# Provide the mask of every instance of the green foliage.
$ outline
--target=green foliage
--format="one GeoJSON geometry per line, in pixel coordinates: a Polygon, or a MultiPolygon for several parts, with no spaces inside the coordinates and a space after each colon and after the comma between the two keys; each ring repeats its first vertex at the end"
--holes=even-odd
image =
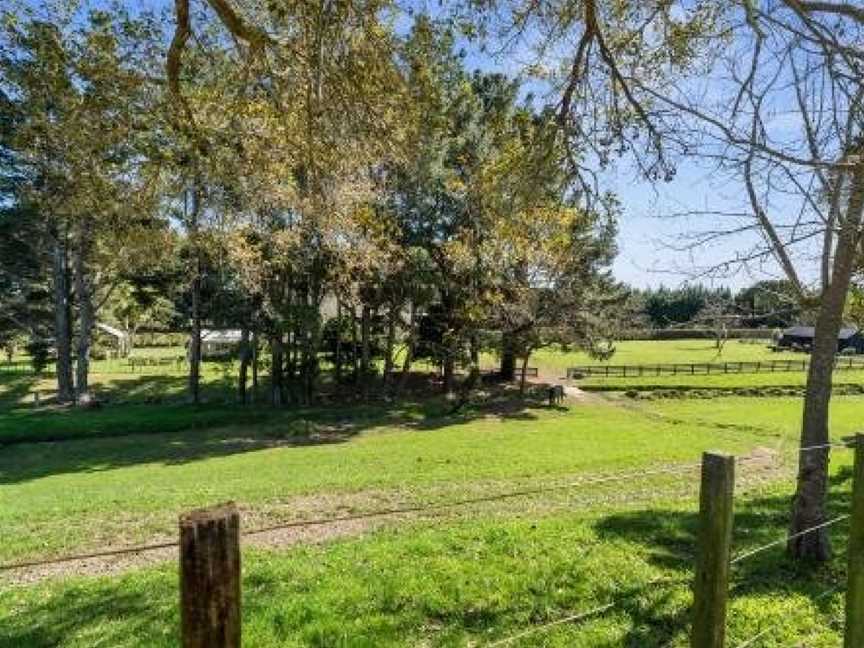
{"type": "Polygon", "coordinates": [[[31,364],[35,372],[38,374],[44,371],[52,359],[52,346],[45,338],[31,338],[27,343],[25,347],[27,353],[30,357],[31,364]]]}

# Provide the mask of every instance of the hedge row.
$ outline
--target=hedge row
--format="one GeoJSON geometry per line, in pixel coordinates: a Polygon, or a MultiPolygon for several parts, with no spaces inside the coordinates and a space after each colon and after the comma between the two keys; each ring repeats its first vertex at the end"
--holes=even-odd
{"type": "MultiPolygon", "coordinates": [[[[621,334],[620,339],[633,341],[642,340],[671,340],[694,339],[714,339],[716,335],[715,329],[694,328],[692,329],[636,329],[625,331],[621,334]]],[[[755,339],[766,340],[771,339],[774,330],[764,328],[758,329],[736,328],[727,330],[726,335],[727,339],[755,339]]]]}

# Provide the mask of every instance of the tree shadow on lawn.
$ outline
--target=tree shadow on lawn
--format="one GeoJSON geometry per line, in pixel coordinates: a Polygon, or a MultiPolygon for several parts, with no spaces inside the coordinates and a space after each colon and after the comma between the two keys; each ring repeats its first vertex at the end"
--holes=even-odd
{"type": "MultiPolygon", "coordinates": [[[[819,596],[839,582],[842,588],[848,527],[839,522],[830,531],[836,558],[828,564],[800,563],[786,556],[784,544],[748,558],[733,566],[730,583],[730,606],[736,599],[754,596],[796,594],[808,599],[828,619],[831,613],[831,597],[819,596]]],[[[665,570],[687,574],[691,579],[695,560],[695,547],[698,518],[695,501],[693,512],[664,509],[647,509],[606,515],[594,526],[600,538],[637,544],[645,548],[647,562],[665,570]]],[[[732,557],[783,538],[787,532],[791,497],[775,496],[751,497],[744,494],[736,496],[732,557]]],[[[690,609],[681,610],[667,604],[668,595],[647,602],[624,595],[620,606],[627,611],[633,622],[623,646],[660,646],[685,636],[690,623],[690,609]]],[[[829,514],[833,517],[849,511],[851,506],[851,469],[844,467],[830,479],[829,514]]]]}
{"type": "MultiPolygon", "coordinates": [[[[13,602],[0,606],[5,611],[0,616],[0,648],[48,648],[60,645],[77,645],[170,647],[178,644],[176,633],[179,626],[175,601],[177,595],[175,583],[169,583],[164,579],[148,584],[150,588],[155,586],[158,591],[135,589],[125,580],[104,580],[68,586],[63,585],[58,590],[20,607],[13,602]]],[[[0,591],[0,605],[3,598],[16,596],[15,590],[0,591]]]]}
{"type": "Polygon", "coordinates": [[[38,384],[41,378],[31,375],[26,375],[4,374],[0,373],[0,409],[20,406],[21,402],[27,395],[32,393],[34,385],[38,384]]]}
{"type": "Polygon", "coordinates": [[[147,433],[40,443],[21,443],[4,447],[0,457],[0,484],[14,484],[53,475],[78,472],[98,472],[142,464],[159,463],[166,465],[175,465],[273,448],[344,443],[362,430],[358,427],[351,428],[315,423],[302,417],[286,417],[274,421],[272,416],[263,425],[213,424],[220,427],[203,430],[187,429],[179,432],[147,433]]]}
{"type": "Polygon", "coordinates": [[[273,408],[269,406],[150,404],[107,405],[99,409],[37,411],[17,410],[0,417],[0,484],[12,484],[65,473],[102,471],[148,463],[179,464],[272,448],[344,443],[370,429],[390,425],[398,425],[411,429],[430,431],[492,415],[507,419],[534,420],[540,404],[532,400],[513,402],[503,395],[464,409],[456,415],[448,414],[453,405],[441,399],[300,408],[273,408]]]}

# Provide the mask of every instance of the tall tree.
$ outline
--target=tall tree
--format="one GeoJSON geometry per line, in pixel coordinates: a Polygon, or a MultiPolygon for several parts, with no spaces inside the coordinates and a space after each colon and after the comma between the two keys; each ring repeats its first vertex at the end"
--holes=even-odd
{"type": "MultiPolygon", "coordinates": [[[[854,261],[861,247],[864,203],[864,157],[862,153],[862,37],[864,14],[850,3],[797,0],[762,0],[600,3],[595,0],[567,0],[545,4],[517,1],[492,3],[500,11],[488,12],[488,3],[468,3],[498,28],[497,33],[523,45],[527,39],[545,56],[565,51],[563,75],[544,67],[560,89],[559,122],[570,143],[573,172],[580,178],[587,197],[599,195],[591,162],[608,163],[618,152],[630,153],[641,173],[654,180],[673,177],[677,155],[704,159],[739,182],[746,199],[745,208],[715,214],[699,240],[710,243],[722,236],[756,231],[760,244],[721,265],[725,268],[771,258],[795,287],[804,307],[819,304],[802,424],[801,447],[826,445],[833,359],[854,261]],[[809,285],[808,276],[819,276],[818,285],[809,285]]],[[[794,557],[824,560],[831,554],[827,531],[800,533],[825,521],[829,448],[801,453],[789,548],[794,557]]]]}
{"type": "Polygon", "coordinates": [[[15,201],[38,214],[52,242],[51,267],[58,394],[60,402],[87,396],[90,347],[97,311],[117,280],[120,267],[127,267],[135,254],[130,248],[143,244],[140,225],[149,219],[150,196],[146,174],[141,172],[140,140],[145,139],[150,94],[145,91],[146,81],[140,51],[152,35],[146,22],[133,21],[121,12],[115,15],[93,10],[79,20],[51,23],[36,19],[4,20],[3,40],[8,54],[0,60],[8,93],[4,108],[16,125],[5,136],[3,146],[13,153],[24,170],[15,201]],[[73,380],[73,341],[77,366],[73,380]]]}

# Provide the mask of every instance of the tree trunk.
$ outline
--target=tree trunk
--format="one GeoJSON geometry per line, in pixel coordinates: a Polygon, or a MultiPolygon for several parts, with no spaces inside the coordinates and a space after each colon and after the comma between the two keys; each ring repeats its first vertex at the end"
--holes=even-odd
{"type": "Polygon", "coordinates": [[[76,353],[76,397],[79,402],[86,403],[89,399],[89,365],[93,331],[95,324],[95,316],[92,291],[92,282],[89,274],[88,259],[90,254],[91,242],[90,225],[86,218],[79,226],[78,241],[75,252],[74,263],[75,297],[78,304],[79,324],[78,341],[76,353]]]}
{"type": "Polygon", "coordinates": [[[397,389],[397,393],[403,391],[407,383],[413,361],[414,349],[416,342],[416,305],[412,299],[409,311],[408,332],[405,353],[405,357],[403,361],[399,383],[397,389]]]}
{"type": "Polygon", "coordinates": [[[284,370],[283,363],[283,343],[280,335],[271,336],[270,342],[271,350],[271,402],[274,407],[281,407],[284,403],[284,398],[283,375],[284,370]]]}
{"type": "Polygon", "coordinates": [[[201,290],[202,286],[201,275],[201,258],[200,243],[198,239],[201,202],[200,188],[196,186],[192,192],[191,218],[189,226],[193,249],[193,275],[191,287],[191,327],[189,345],[189,362],[190,366],[188,380],[189,396],[192,403],[196,404],[200,402],[201,331],[201,290]]]}
{"type": "MultiPolygon", "coordinates": [[[[846,215],[837,238],[830,284],[824,287],[817,320],[808,376],[800,444],[802,448],[821,445],[829,443],[829,408],[832,390],[833,369],[838,346],[838,334],[842,324],[843,312],[861,238],[860,229],[864,204],[864,166],[859,166],[855,171],[846,215]]],[[[795,535],[826,521],[826,506],[828,483],[829,448],[800,452],[797,489],[793,502],[790,535],[795,535]]],[[[828,560],[832,554],[827,528],[794,537],[788,544],[789,554],[800,559],[828,560]]]]}
{"type": "Polygon", "coordinates": [[[239,360],[240,362],[238,376],[238,399],[241,404],[245,405],[247,402],[247,386],[248,370],[251,354],[251,350],[249,347],[249,341],[250,333],[248,329],[244,327],[241,332],[241,338],[239,352],[239,360]]]}
{"type": "Polygon", "coordinates": [[[297,361],[298,353],[297,349],[298,339],[298,326],[295,325],[289,332],[287,348],[284,352],[285,360],[285,369],[283,373],[283,391],[286,392],[286,401],[291,400],[297,392],[296,386],[297,370],[297,361]]]}
{"type": "Polygon", "coordinates": [[[451,349],[445,349],[445,354],[442,365],[443,391],[447,397],[452,397],[454,391],[455,363],[454,354],[451,349]]]}
{"type": "Polygon", "coordinates": [[[478,333],[474,332],[470,335],[469,348],[469,354],[471,366],[471,373],[476,376],[480,376],[480,360],[479,356],[480,352],[480,345],[478,333]]]}
{"type": "Polygon", "coordinates": [[[342,383],[342,350],[341,335],[342,313],[342,305],[341,301],[337,296],[336,334],[334,356],[334,370],[335,382],[337,386],[342,383]]]}
{"type": "Polygon", "coordinates": [[[191,402],[197,405],[200,401],[200,376],[201,354],[201,318],[200,314],[201,282],[197,269],[192,282],[192,291],[191,327],[189,343],[189,363],[190,367],[188,381],[189,394],[191,402]]]}
{"type": "Polygon", "coordinates": [[[316,397],[319,369],[319,360],[318,356],[321,344],[322,330],[321,311],[320,307],[322,298],[320,284],[316,276],[310,280],[310,286],[306,296],[303,341],[301,365],[302,369],[302,395],[304,404],[308,405],[315,402],[316,397]]]}
{"type": "Polygon", "coordinates": [[[524,396],[525,392],[526,382],[527,368],[530,356],[530,351],[526,350],[525,354],[523,358],[521,366],[520,385],[520,396],[524,396]]]}
{"type": "Polygon", "coordinates": [[[513,381],[515,377],[516,367],[516,363],[515,342],[513,334],[509,332],[503,332],[502,339],[501,360],[499,370],[500,378],[505,381],[513,381]]]}
{"type": "Polygon", "coordinates": [[[364,304],[361,313],[361,364],[360,368],[361,382],[361,389],[364,399],[368,393],[368,385],[371,374],[370,326],[371,314],[371,310],[368,305],[364,304]]]}
{"type": "Polygon", "coordinates": [[[136,342],[135,342],[139,325],[136,325],[130,328],[127,328],[126,337],[125,337],[121,352],[123,357],[129,357],[135,347],[136,342]]]}
{"type": "Polygon", "coordinates": [[[387,336],[385,353],[384,376],[384,381],[385,387],[389,388],[392,382],[394,363],[394,356],[396,332],[396,327],[398,315],[398,307],[395,303],[391,303],[389,310],[388,317],[387,336]]]}
{"type": "Polygon", "coordinates": [[[57,398],[60,403],[71,402],[74,396],[71,350],[71,308],[69,294],[69,287],[66,238],[65,233],[57,232],[53,254],[53,300],[55,345],[56,349],[57,398]]]}
{"type": "Polygon", "coordinates": [[[253,403],[257,402],[258,395],[259,375],[259,342],[257,332],[252,332],[251,351],[252,383],[252,401],[253,403]]]}
{"type": "Polygon", "coordinates": [[[361,378],[360,373],[358,347],[359,349],[358,332],[358,325],[355,306],[352,304],[352,312],[351,316],[352,320],[352,363],[354,375],[354,380],[355,386],[359,386],[361,378]]]}

